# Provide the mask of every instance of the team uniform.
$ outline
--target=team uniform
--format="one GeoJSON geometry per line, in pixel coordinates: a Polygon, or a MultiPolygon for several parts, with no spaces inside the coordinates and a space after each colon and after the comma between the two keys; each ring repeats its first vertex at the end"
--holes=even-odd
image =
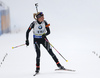
{"type": "Polygon", "coordinates": [[[61,65],[58,60],[55,54],[54,54],[50,45],[45,39],[46,38],[48,40],[46,36],[50,34],[50,27],[49,29],[50,24],[48,24],[45,20],[42,22],[40,22],[36,20],[37,21],[33,21],[30,25],[27,31],[26,32],[26,44],[30,45],[29,44],[28,40],[29,34],[29,33],[33,28],[33,44],[35,45],[36,55],[37,53],[36,62],[36,72],[39,72],[40,68],[40,55],[41,57],[40,48],[40,44],[42,44],[51,56],[59,68],[65,68],[62,66],[61,65]]]}

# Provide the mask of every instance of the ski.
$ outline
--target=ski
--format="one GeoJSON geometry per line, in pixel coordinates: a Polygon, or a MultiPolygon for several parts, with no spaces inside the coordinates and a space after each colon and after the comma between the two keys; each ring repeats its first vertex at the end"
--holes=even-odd
{"type": "Polygon", "coordinates": [[[59,70],[70,71],[75,72],[77,70],[67,69],[55,69],[55,71],[61,71],[59,70]]]}
{"type": "Polygon", "coordinates": [[[35,76],[40,73],[38,72],[37,72],[32,76],[35,76]]]}

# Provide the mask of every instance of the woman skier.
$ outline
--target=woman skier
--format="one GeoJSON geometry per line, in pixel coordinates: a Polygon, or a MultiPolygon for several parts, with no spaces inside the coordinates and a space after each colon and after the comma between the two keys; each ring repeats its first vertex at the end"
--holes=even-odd
{"type": "Polygon", "coordinates": [[[40,69],[40,44],[42,44],[46,49],[56,63],[60,70],[61,69],[65,69],[60,63],[57,58],[55,54],[53,52],[51,48],[49,43],[44,39],[47,39],[48,40],[46,36],[50,34],[50,29],[49,28],[50,24],[49,24],[44,20],[44,16],[43,12],[37,12],[39,13],[34,13],[34,19],[37,21],[33,21],[30,25],[26,32],[26,43],[25,43],[28,47],[29,43],[29,38],[28,40],[29,36],[29,32],[30,32],[32,28],[33,30],[33,35],[34,33],[33,37],[34,41],[33,43],[34,43],[37,56],[36,59],[36,71],[34,72],[38,73],[40,69]]]}

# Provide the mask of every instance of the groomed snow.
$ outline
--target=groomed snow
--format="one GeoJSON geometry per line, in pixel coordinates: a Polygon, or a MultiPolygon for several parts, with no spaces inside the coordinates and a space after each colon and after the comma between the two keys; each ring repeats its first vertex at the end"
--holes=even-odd
{"type": "Polygon", "coordinates": [[[49,40],[52,45],[67,59],[68,59],[68,62],[62,59],[62,57],[52,48],[54,53],[55,53],[61,63],[65,68],[74,69],[76,70],[76,72],[60,71],[54,71],[57,67],[51,57],[45,49],[44,49],[41,44],[41,67],[40,74],[35,77],[38,78],[62,78],[60,77],[67,78],[100,78],[100,57],[99,59],[100,53],[100,9],[99,11],[100,4],[100,0],[69,0],[71,1],[65,0],[15,0],[3,0],[4,3],[10,7],[11,21],[11,25],[12,33],[4,34],[0,36],[0,62],[2,62],[2,60],[6,53],[8,54],[0,68],[0,78],[33,78],[33,75],[35,71],[35,67],[36,61],[35,59],[36,55],[33,43],[33,35],[31,30],[29,38],[30,42],[30,46],[26,47],[27,46],[23,46],[15,49],[12,49],[12,47],[26,43],[25,42],[25,37],[26,31],[28,27],[33,20],[33,13],[36,12],[34,4],[37,2],[39,3],[39,11],[43,11],[45,15],[45,20],[46,18],[47,22],[51,24],[50,29],[51,29],[51,33],[48,37],[49,40]],[[92,52],[95,51],[95,54],[92,52]]]}

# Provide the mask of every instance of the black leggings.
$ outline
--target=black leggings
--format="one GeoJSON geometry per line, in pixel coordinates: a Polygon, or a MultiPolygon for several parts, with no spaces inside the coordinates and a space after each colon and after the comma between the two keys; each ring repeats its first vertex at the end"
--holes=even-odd
{"type": "MultiPolygon", "coordinates": [[[[37,54],[36,61],[36,66],[40,66],[40,55],[41,57],[40,50],[40,44],[41,44],[45,47],[48,52],[52,57],[55,62],[58,63],[59,62],[57,58],[53,52],[49,43],[43,38],[34,38],[35,49],[37,54]]],[[[46,37],[46,39],[47,39],[47,38],[46,37]]]]}

